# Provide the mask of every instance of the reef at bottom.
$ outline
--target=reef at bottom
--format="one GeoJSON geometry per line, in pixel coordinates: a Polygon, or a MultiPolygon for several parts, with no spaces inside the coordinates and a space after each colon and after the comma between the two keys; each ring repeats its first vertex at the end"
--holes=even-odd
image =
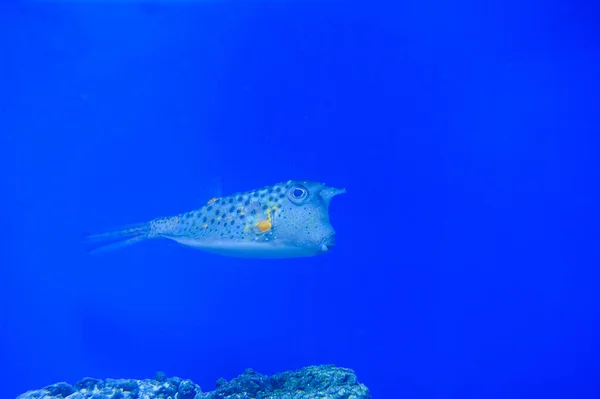
{"type": "Polygon", "coordinates": [[[353,370],[329,365],[303,367],[299,370],[283,372],[269,376],[260,374],[251,369],[247,369],[239,376],[229,381],[222,379],[217,380],[215,391],[202,392],[201,387],[188,379],[173,377],[168,378],[162,373],[157,373],[153,379],[136,380],[132,379],[105,379],[85,378],[79,381],[73,386],[64,382],[51,385],[38,390],[29,391],[18,396],[17,399],[318,399],[371,399],[370,393],[367,387],[359,382],[353,370]]]}

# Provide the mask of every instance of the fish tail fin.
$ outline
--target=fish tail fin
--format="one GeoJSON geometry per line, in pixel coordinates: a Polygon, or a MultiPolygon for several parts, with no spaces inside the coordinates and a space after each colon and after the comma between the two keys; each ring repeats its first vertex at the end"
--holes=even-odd
{"type": "Polygon", "coordinates": [[[119,228],[95,234],[84,234],[84,243],[86,247],[86,252],[91,253],[95,253],[119,249],[152,238],[156,238],[156,235],[152,235],[152,222],[146,222],[127,226],[123,226],[119,228]]]}

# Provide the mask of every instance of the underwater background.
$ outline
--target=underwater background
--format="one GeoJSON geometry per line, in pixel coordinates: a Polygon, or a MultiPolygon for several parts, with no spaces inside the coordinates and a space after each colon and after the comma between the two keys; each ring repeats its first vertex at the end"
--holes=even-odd
{"type": "Polygon", "coordinates": [[[210,391],[219,377],[230,379],[250,367],[265,375],[320,363],[352,368],[375,398],[600,398],[598,210],[599,78],[598,28],[594,6],[583,2],[382,2],[260,1],[101,2],[3,2],[0,8],[0,150],[2,214],[0,273],[0,376],[3,399],[59,381],[74,382],[82,378],[151,378],[158,371],[191,379],[210,391]],[[348,191],[331,202],[330,216],[338,238],[333,252],[315,257],[283,260],[234,259],[212,255],[165,241],[150,241],[99,255],[86,254],[81,235],[179,213],[202,206],[221,187],[223,196],[292,179],[317,180],[348,191]]]}

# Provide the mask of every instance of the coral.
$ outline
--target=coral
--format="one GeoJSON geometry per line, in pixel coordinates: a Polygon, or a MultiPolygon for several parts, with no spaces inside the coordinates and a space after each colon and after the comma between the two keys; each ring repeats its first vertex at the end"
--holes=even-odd
{"type": "Polygon", "coordinates": [[[91,378],[85,378],[77,382],[74,387],[64,382],[51,385],[44,388],[19,395],[16,399],[322,399],[371,399],[368,387],[359,383],[353,370],[327,365],[306,367],[295,371],[289,371],[269,376],[260,374],[249,368],[244,373],[228,382],[222,378],[218,380],[214,391],[203,393],[200,386],[189,380],[176,377],[168,378],[162,373],[157,373],[154,379],[137,380],[129,379],[110,379],[102,380],[91,378]]]}

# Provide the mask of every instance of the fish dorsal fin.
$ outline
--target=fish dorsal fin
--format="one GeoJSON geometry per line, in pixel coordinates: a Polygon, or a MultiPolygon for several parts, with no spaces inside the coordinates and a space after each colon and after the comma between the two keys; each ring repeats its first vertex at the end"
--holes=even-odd
{"type": "Polygon", "coordinates": [[[223,193],[222,186],[222,181],[220,177],[207,177],[202,179],[203,183],[201,185],[199,192],[199,202],[203,205],[214,202],[218,198],[222,197],[223,193]]]}

